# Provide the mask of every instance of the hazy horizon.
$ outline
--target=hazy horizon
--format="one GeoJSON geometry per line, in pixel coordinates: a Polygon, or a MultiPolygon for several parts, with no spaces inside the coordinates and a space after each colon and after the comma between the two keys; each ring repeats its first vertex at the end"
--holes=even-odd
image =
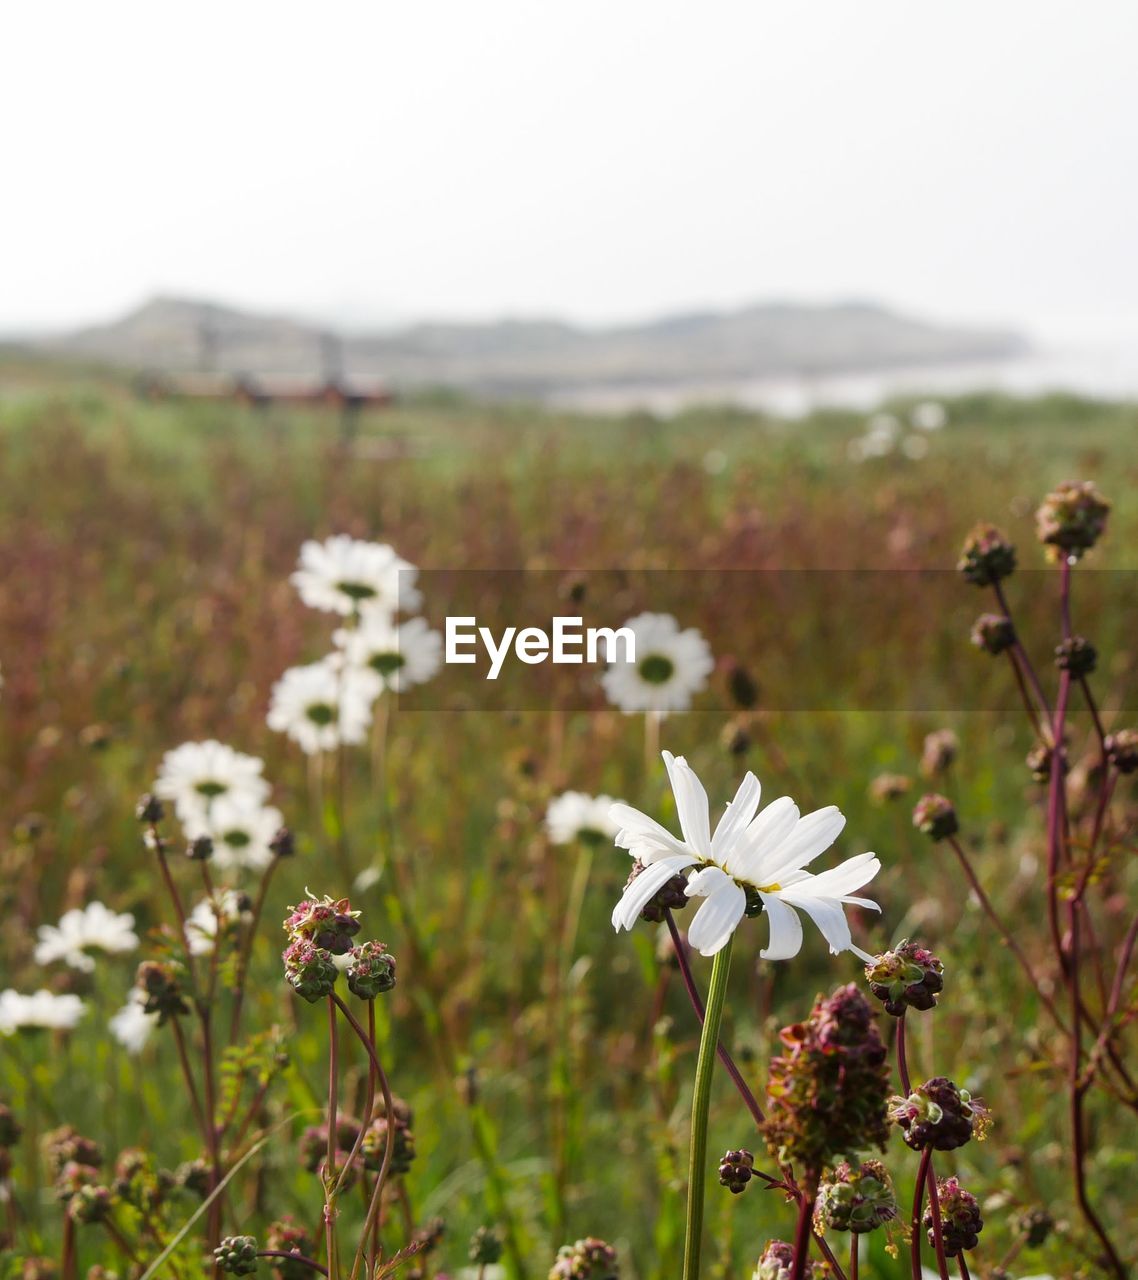
{"type": "Polygon", "coordinates": [[[416,321],[542,316],[595,325],[780,299],[804,303],[863,298],[929,320],[1045,331],[1138,332],[1138,183],[1127,160],[1138,141],[1138,83],[1129,66],[1138,33],[1138,8],[1122,0],[1098,0],[1076,12],[1057,0],[936,8],[889,0],[854,9],[834,0],[803,8],[712,2],[698,10],[631,0],[625,5],[430,4],[398,10],[345,1],[319,26],[307,8],[262,3],[155,6],[120,0],[96,10],[58,4],[11,7],[0,21],[9,59],[0,97],[9,128],[9,167],[21,184],[0,215],[0,333],[55,331],[113,319],[152,294],[185,295],[360,327],[416,321]]]}

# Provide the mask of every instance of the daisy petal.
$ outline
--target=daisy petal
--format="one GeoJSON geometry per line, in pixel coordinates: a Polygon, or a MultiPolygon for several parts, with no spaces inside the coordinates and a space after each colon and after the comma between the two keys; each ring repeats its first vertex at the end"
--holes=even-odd
{"type": "Polygon", "coordinates": [[[815,897],[807,893],[785,891],[782,896],[785,901],[807,913],[823,935],[833,955],[852,949],[852,938],[847,920],[839,902],[832,898],[815,897]]]}
{"type": "Polygon", "coordinates": [[[756,776],[748,771],[739,787],[734,799],[727,807],[719,821],[712,839],[711,848],[712,859],[721,864],[724,850],[730,848],[736,837],[753,819],[758,808],[761,794],[761,786],[756,776]]]}
{"type": "Polygon", "coordinates": [[[846,819],[837,806],[829,806],[802,817],[786,840],[772,855],[771,864],[767,871],[773,881],[777,881],[788,873],[803,868],[831,846],[844,827],[846,819]]]}
{"type": "Polygon", "coordinates": [[[796,911],[777,896],[763,893],[761,897],[770,925],[770,940],[768,946],[760,951],[760,957],[767,960],[787,960],[797,955],[802,945],[803,933],[801,921],[796,911]]]}
{"type": "Polygon", "coordinates": [[[663,859],[648,865],[625,890],[612,913],[612,923],[615,930],[631,929],[643,908],[671,877],[692,864],[690,855],[663,859]]]}
{"type": "Polygon", "coordinates": [[[821,896],[840,898],[864,886],[876,876],[880,869],[880,863],[875,853],[863,853],[850,858],[834,867],[809,878],[809,892],[821,896]]]}
{"type": "Polygon", "coordinates": [[[676,802],[681,829],[687,843],[702,857],[707,858],[711,852],[711,842],[708,798],[701,782],[683,757],[676,757],[664,750],[663,755],[676,802]]]}
{"type": "Polygon", "coordinates": [[[679,856],[688,852],[683,843],[652,818],[626,804],[616,803],[609,809],[610,817],[620,828],[615,840],[617,846],[625,849],[644,862],[652,862],[663,856],[679,856]]]}
{"type": "Polygon", "coordinates": [[[785,796],[777,799],[760,812],[740,835],[733,849],[728,851],[726,865],[732,874],[753,884],[773,883],[770,879],[762,878],[769,855],[775,852],[794,829],[799,819],[799,811],[793,800],[785,796]]]}
{"type": "MultiPolygon", "coordinates": [[[[743,890],[728,877],[719,872],[721,878],[712,889],[689,926],[688,943],[705,956],[713,956],[726,945],[743,916],[746,908],[746,896],[743,890]]],[[[691,893],[689,883],[689,896],[698,896],[691,893]]],[[[710,868],[706,871],[713,871],[718,869],[710,868]]]]}

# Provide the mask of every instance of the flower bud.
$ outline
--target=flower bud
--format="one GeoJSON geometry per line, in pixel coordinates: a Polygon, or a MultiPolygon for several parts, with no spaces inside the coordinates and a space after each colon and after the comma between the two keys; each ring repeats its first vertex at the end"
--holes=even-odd
{"type": "Polygon", "coordinates": [[[161,822],[164,816],[164,808],[160,800],[152,794],[147,793],[138,800],[135,810],[136,817],[142,824],[153,825],[161,822]]]}
{"type": "Polygon", "coordinates": [[[187,859],[198,862],[204,862],[212,858],[214,850],[214,841],[207,835],[199,835],[188,843],[185,852],[187,859]]]}
{"type": "Polygon", "coordinates": [[[978,586],[989,586],[1007,577],[1016,569],[1016,549],[996,526],[983,522],[976,525],[966,538],[957,567],[968,582],[978,586]]]}
{"type": "Polygon", "coordinates": [[[1024,1242],[1028,1247],[1036,1248],[1044,1244],[1054,1229],[1055,1223],[1051,1214],[1041,1206],[1027,1209],[1018,1215],[1013,1224],[1024,1238],[1024,1242]]]}
{"type": "Polygon", "coordinates": [[[1058,668],[1069,672],[1073,679],[1080,679],[1092,673],[1095,669],[1097,661],[1097,651],[1083,636],[1071,636],[1063,641],[1055,650],[1055,661],[1058,668]]]}
{"type": "Polygon", "coordinates": [[[736,707],[742,710],[752,710],[759,702],[759,687],[748,670],[738,663],[733,661],[728,671],[727,684],[729,694],[736,707]]]}
{"type": "Polygon", "coordinates": [[[76,1223],[82,1225],[91,1225],[105,1221],[109,1216],[113,1207],[113,1199],[111,1191],[105,1186],[86,1184],[78,1189],[70,1198],[67,1208],[68,1216],[76,1223]]]}
{"type": "Polygon", "coordinates": [[[815,1210],[815,1223],[819,1233],[831,1229],[861,1234],[869,1232],[891,1221],[898,1215],[898,1205],[890,1175],[881,1161],[869,1160],[854,1166],[842,1161],[823,1181],[820,1187],[815,1210]]]}
{"type": "Polygon", "coordinates": [[[503,1250],[502,1241],[494,1228],[481,1226],[473,1233],[468,1250],[468,1260],[473,1264],[481,1266],[492,1265],[498,1262],[502,1255],[503,1250]]]}
{"type": "Polygon", "coordinates": [[[975,648],[994,656],[1003,653],[1015,644],[1016,637],[1012,620],[1004,615],[992,613],[984,613],[977,618],[971,630],[970,641],[975,648]]]}
{"type": "Polygon", "coordinates": [[[305,900],[289,908],[290,914],[284,922],[284,928],[292,939],[305,939],[314,943],[318,948],[344,955],[351,947],[350,939],[360,928],[359,911],[353,911],[347,898],[336,900],[326,896],[323,900],[305,900]]]}
{"type": "Polygon", "coordinates": [[[615,1250],[603,1241],[590,1237],[579,1240],[574,1244],[564,1246],[558,1251],[557,1260],[549,1274],[549,1280],[620,1280],[615,1250]]]}
{"type": "Polygon", "coordinates": [[[180,978],[180,967],[171,961],[151,961],[141,963],[136,974],[136,987],[142,994],[144,1012],[159,1015],[159,1025],[163,1025],[172,1017],[186,1016],[190,1011],[183,994],[180,978]]]}
{"type": "Polygon", "coordinates": [[[286,826],[281,826],[269,842],[269,850],[278,858],[286,858],[295,855],[295,839],[291,830],[286,826]]]}
{"type": "Polygon", "coordinates": [[[42,1147],[46,1164],[52,1177],[59,1178],[68,1164],[73,1164],[97,1169],[103,1164],[103,1154],[101,1148],[94,1140],[84,1137],[72,1126],[66,1125],[49,1132],[43,1136],[42,1147]]]}
{"type": "Polygon", "coordinates": [[[871,782],[869,788],[869,797],[874,804],[882,805],[903,797],[910,789],[912,785],[911,779],[903,775],[888,772],[877,775],[871,782]]]}
{"type": "MultiPolygon", "coordinates": [[[[686,907],[689,901],[686,895],[686,879],[678,874],[668,880],[646,904],[640,914],[640,918],[650,923],[660,924],[665,918],[665,913],[669,910],[675,911],[686,907]]],[[[633,864],[625,889],[645,871],[645,865],[638,858],[633,864]]]]}
{"type": "MultiPolygon", "coordinates": [[[[388,1172],[393,1176],[408,1173],[416,1155],[414,1134],[411,1128],[411,1112],[406,1103],[394,1098],[394,1114],[391,1159],[388,1172]]],[[[361,1155],[366,1169],[377,1173],[382,1165],[387,1142],[388,1118],[381,1114],[371,1122],[361,1145],[361,1155]]]]}
{"type": "Polygon", "coordinates": [[[929,951],[918,944],[905,939],[892,950],[879,955],[864,969],[872,994],[883,1003],[886,1012],[895,1017],[903,1016],[906,1009],[927,1010],[935,1006],[937,996],[943,988],[943,966],[941,961],[929,951]]]}
{"type": "MultiPolygon", "coordinates": [[[[753,1274],[752,1280],[790,1280],[794,1272],[794,1251],[792,1245],[783,1241],[773,1240],[768,1242],[753,1274]]],[[[806,1262],[803,1274],[806,1280],[812,1280],[818,1274],[812,1262],[806,1262]]]]}
{"type": "MultiPolygon", "coordinates": [[[[305,1228],[296,1223],[292,1217],[286,1214],[271,1224],[267,1230],[265,1249],[309,1258],[315,1251],[314,1242],[305,1228]]],[[[275,1258],[269,1260],[279,1280],[312,1280],[312,1271],[307,1262],[292,1261],[288,1259],[275,1258]]]]}
{"type": "Polygon", "coordinates": [[[175,1175],[175,1182],[177,1186],[189,1193],[203,1199],[208,1195],[211,1181],[211,1174],[209,1166],[206,1160],[200,1158],[195,1160],[184,1162],[178,1166],[175,1175]]]}
{"type": "Polygon", "coordinates": [[[1034,781],[1041,784],[1049,782],[1053,757],[1052,747],[1042,743],[1036,743],[1028,752],[1025,758],[1026,765],[1034,781]]]}
{"type": "Polygon", "coordinates": [[[936,842],[955,835],[959,830],[956,812],[952,802],[942,795],[934,793],[929,793],[922,797],[913,809],[913,825],[936,842]]]}
{"type": "Polygon", "coordinates": [[[1098,492],[1092,482],[1068,482],[1062,484],[1046,496],[1036,513],[1036,528],[1038,537],[1055,561],[1069,556],[1077,559],[1094,546],[1105,530],[1110,504],[1098,492]]]}
{"type": "Polygon", "coordinates": [[[388,953],[385,945],[378,941],[370,941],[349,951],[350,963],[347,972],[347,983],[350,991],[360,999],[373,1000],[395,986],[395,957],[388,953]]]}
{"type": "Polygon", "coordinates": [[[1127,775],[1138,770],[1138,729],[1125,728],[1108,735],[1105,742],[1106,753],[1110,761],[1120,774],[1127,775]]]}
{"type": "Polygon", "coordinates": [[[718,1172],[720,1184],[727,1188],[734,1194],[741,1194],[753,1176],[754,1158],[752,1153],[744,1148],[737,1150],[728,1150],[720,1160],[718,1172]]]}
{"type": "Polygon", "coordinates": [[[225,1273],[237,1275],[252,1275],[257,1269],[257,1261],[258,1246],[255,1236],[230,1236],[222,1239],[219,1246],[214,1250],[214,1256],[217,1266],[225,1273]]]}
{"type": "Polygon", "coordinates": [[[959,746],[959,741],[955,733],[947,729],[935,731],[927,735],[924,741],[920,766],[922,774],[930,779],[947,771],[957,757],[959,746]]]}
{"type": "Polygon", "coordinates": [[[767,1116],[764,1133],[770,1153],[780,1164],[791,1163],[801,1170],[802,1183],[808,1187],[837,1156],[872,1145],[883,1147],[887,1136],[886,1114],[889,1074],[885,1064],[886,1052],[869,1003],[853,984],[837,989],[832,996],[818,999],[807,1021],[784,1028],[780,1034],[785,1051],[771,1061],[769,1071],[767,1116]]]}
{"type": "Polygon", "coordinates": [[[339,972],[331,954],[302,937],[292,942],[283,953],[286,980],[301,997],[311,1003],[331,995],[334,991],[339,972]]]}
{"type": "Polygon", "coordinates": [[[902,1129],[902,1136],[907,1145],[918,1151],[931,1146],[934,1150],[949,1151],[964,1145],[974,1136],[983,1138],[988,1122],[987,1107],[978,1099],[972,1099],[968,1091],[959,1089],[952,1081],[944,1077],[934,1077],[919,1085],[907,1098],[893,1097],[889,1117],[902,1129]]]}
{"type": "MultiPolygon", "coordinates": [[[[948,1257],[955,1257],[962,1252],[976,1247],[983,1227],[983,1221],[976,1198],[962,1187],[956,1176],[937,1180],[944,1253],[948,1257]]],[[[936,1246],[931,1204],[924,1213],[923,1221],[930,1246],[936,1246]]]]}

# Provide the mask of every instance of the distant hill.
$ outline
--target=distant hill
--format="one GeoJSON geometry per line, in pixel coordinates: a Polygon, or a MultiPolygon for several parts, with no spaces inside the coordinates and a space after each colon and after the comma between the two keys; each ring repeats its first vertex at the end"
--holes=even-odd
{"type": "Polygon", "coordinates": [[[129,367],[178,371],[201,370],[267,375],[317,375],[338,369],[350,376],[384,377],[396,390],[440,386],[478,393],[537,396],[588,388],[706,383],[786,375],[801,376],[1008,357],[1028,350],[1025,340],[1013,332],[931,324],[866,302],[823,306],[771,303],[729,312],[692,312],[638,324],[589,329],[551,320],[508,320],[484,323],[427,323],[385,333],[336,335],[298,319],[245,312],[207,302],[159,296],[121,319],[43,342],[43,349],[129,367]]]}

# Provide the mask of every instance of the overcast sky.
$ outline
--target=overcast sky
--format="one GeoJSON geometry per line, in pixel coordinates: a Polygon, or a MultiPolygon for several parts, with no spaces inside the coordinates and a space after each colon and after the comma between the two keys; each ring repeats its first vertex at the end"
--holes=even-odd
{"type": "Polygon", "coordinates": [[[935,316],[1058,324],[1138,316],[1138,74],[1138,5],[1132,0],[864,0],[698,0],[455,0],[118,2],[29,0],[0,7],[0,105],[5,183],[0,198],[0,329],[57,326],[107,317],[158,291],[208,296],[236,304],[356,318],[557,314],[592,321],[769,298],[873,297],[935,316]]]}

